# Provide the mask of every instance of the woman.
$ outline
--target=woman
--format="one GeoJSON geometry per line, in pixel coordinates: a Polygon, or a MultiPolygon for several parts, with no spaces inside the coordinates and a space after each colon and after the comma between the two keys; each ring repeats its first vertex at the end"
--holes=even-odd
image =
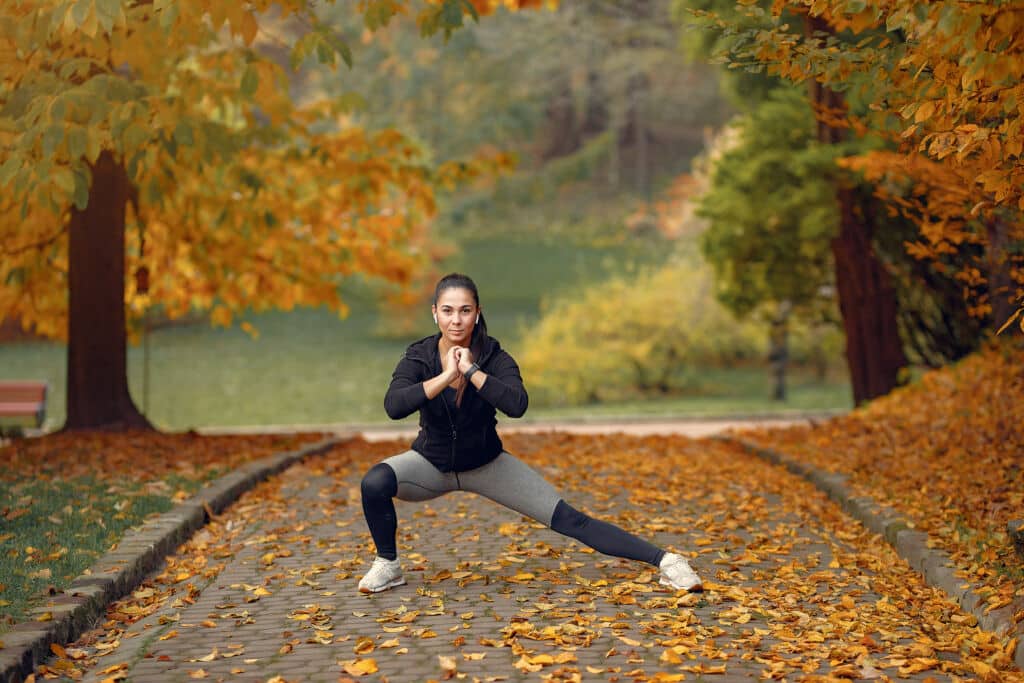
{"type": "Polygon", "coordinates": [[[528,401],[517,364],[487,332],[476,286],[468,276],[454,273],[441,278],[436,287],[432,309],[439,332],[410,345],[396,367],[385,398],[385,410],[392,419],[401,419],[419,410],[420,430],[410,449],[373,466],[363,478],[361,486],[363,510],[377,551],[377,557],[358,585],[363,593],[379,592],[405,583],[396,548],[397,520],[393,498],[409,501],[425,501],[455,490],[474,491],[606,554],[646,562],[661,569],[661,584],[678,589],[701,591],[702,582],[683,557],[663,550],[607,522],[594,519],[566,504],[551,484],[523,462],[504,451],[496,430],[496,409],[513,418],[524,415],[528,401]]]}

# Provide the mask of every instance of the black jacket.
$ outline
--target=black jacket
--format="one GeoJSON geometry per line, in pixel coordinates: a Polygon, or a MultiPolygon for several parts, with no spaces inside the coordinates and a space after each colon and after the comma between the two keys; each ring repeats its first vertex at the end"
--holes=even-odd
{"type": "Polygon", "coordinates": [[[435,399],[427,400],[422,382],[440,374],[442,369],[438,347],[440,332],[409,345],[397,366],[385,397],[385,410],[391,419],[400,419],[420,410],[420,431],[410,448],[423,455],[441,471],[465,471],[479,467],[495,459],[504,449],[496,431],[496,408],[511,417],[521,417],[527,409],[528,399],[516,362],[500,345],[496,339],[487,336],[481,355],[476,361],[487,378],[481,390],[470,384],[465,388],[460,407],[455,404],[456,391],[447,386],[435,399]]]}

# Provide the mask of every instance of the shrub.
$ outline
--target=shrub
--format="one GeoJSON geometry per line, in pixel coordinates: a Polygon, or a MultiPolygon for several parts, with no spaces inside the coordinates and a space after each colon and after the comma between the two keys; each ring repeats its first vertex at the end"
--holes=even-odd
{"type": "Polygon", "coordinates": [[[581,292],[577,296],[547,304],[540,320],[523,333],[522,371],[533,398],[543,404],[576,404],[629,397],[682,393],[692,388],[704,366],[725,367],[748,363],[763,363],[767,347],[767,326],[755,320],[737,321],[714,297],[711,269],[694,255],[680,255],[658,270],[642,270],[634,276],[617,276],[581,292]]]}

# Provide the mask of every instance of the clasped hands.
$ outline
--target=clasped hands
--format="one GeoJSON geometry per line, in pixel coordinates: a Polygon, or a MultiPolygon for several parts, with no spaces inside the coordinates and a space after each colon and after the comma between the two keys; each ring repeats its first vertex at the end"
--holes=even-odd
{"type": "Polygon", "coordinates": [[[469,348],[457,346],[452,346],[442,358],[442,373],[450,383],[460,378],[463,374],[469,370],[474,361],[472,353],[469,348]]]}

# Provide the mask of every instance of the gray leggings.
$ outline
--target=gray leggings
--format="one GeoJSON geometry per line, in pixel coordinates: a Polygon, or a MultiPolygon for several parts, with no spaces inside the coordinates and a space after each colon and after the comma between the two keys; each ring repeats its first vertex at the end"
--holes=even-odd
{"type": "Polygon", "coordinates": [[[663,550],[607,522],[594,519],[570,506],[541,475],[517,458],[505,451],[487,465],[464,472],[441,472],[419,453],[411,450],[386,459],[372,467],[363,478],[361,486],[362,503],[367,523],[379,555],[391,561],[397,557],[396,537],[397,517],[392,498],[408,501],[430,500],[456,490],[475,492],[535,520],[557,532],[576,539],[605,554],[643,561],[658,567],[664,554],[663,550]]]}
{"type": "Polygon", "coordinates": [[[415,451],[410,450],[383,460],[394,470],[398,483],[397,498],[406,501],[422,501],[432,499],[456,490],[463,490],[479,494],[550,527],[555,509],[561,497],[552,485],[532,468],[508,452],[502,452],[496,459],[481,467],[463,472],[441,472],[422,455],[415,451]]]}

